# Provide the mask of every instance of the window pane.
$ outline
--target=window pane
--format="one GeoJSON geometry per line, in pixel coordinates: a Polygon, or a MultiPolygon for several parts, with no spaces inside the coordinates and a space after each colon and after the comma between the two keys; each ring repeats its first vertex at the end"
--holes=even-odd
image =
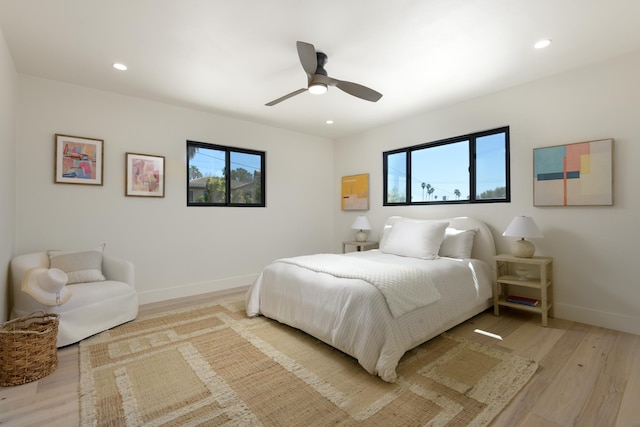
{"type": "Polygon", "coordinates": [[[231,182],[231,195],[230,202],[238,204],[259,204],[262,202],[261,167],[261,155],[253,154],[232,151],[230,154],[231,182]]]}
{"type": "Polygon", "coordinates": [[[189,176],[189,182],[188,201],[191,203],[225,203],[226,200],[225,151],[189,145],[187,154],[191,157],[188,161],[189,168],[188,172],[189,176]]]}
{"type": "Polygon", "coordinates": [[[417,202],[438,201],[443,202],[469,199],[469,140],[443,145],[435,146],[413,151],[411,155],[411,202],[417,202]]]}
{"type": "Polygon", "coordinates": [[[386,178],[387,186],[387,190],[386,199],[387,203],[407,203],[406,196],[406,155],[405,151],[400,153],[392,154],[387,155],[387,174],[386,178]]]}
{"type": "Polygon", "coordinates": [[[506,199],[506,135],[505,132],[476,138],[476,199],[480,200],[485,199],[506,199]]]}
{"type": "Polygon", "coordinates": [[[509,126],[500,128],[451,138],[430,143],[426,143],[383,153],[385,195],[384,204],[424,204],[506,202],[510,202],[509,159],[509,126]]]}

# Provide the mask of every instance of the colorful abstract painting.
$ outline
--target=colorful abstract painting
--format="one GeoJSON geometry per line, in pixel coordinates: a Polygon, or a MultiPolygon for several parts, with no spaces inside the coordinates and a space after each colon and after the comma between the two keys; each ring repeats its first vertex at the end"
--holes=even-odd
{"type": "Polygon", "coordinates": [[[600,140],[534,149],[534,206],[577,206],[600,205],[613,205],[613,139],[600,140]]]}
{"type": "Polygon", "coordinates": [[[164,164],[165,158],[161,156],[150,155],[134,153],[126,153],[126,196],[159,197],[164,197],[164,164]]]}
{"type": "Polygon", "coordinates": [[[103,140],[65,135],[59,134],[55,134],[55,183],[102,185],[103,171],[103,140]]]}

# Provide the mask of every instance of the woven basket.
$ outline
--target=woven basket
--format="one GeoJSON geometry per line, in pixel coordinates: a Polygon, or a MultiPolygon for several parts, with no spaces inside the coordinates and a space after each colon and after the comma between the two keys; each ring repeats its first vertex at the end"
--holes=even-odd
{"type": "Polygon", "coordinates": [[[51,373],[57,366],[57,337],[59,318],[59,314],[51,314],[40,311],[26,316],[5,322],[0,327],[0,386],[9,386],[22,384],[37,380],[51,373]]]}

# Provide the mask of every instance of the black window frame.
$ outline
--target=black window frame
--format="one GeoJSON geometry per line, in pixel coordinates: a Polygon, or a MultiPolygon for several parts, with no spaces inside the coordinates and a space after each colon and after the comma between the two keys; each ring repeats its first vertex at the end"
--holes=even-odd
{"type": "Polygon", "coordinates": [[[465,204],[488,203],[510,203],[510,126],[504,126],[498,128],[416,145],[383,152],[383,206],[437,205],[442,204],[465,204]],[[412,192],[411,163],[411,154],[416,151],[465,141],[469,141],[469,199],[457,200],[431,200],[411,201],[412,192]],[[478,198],[476,192],[476,139],[500,133],[505,133],[505,197],[499,198],[478,198]],[[388,202],[388,156],[402,153],[405,154],[406,181],[405,202],[388,202]]]}
{"type": "Polygon", "coordinates": [[[244,207],[266,207],[266,152],[264,151],[214,144],[190,140],[186,140],[187,162],[187,206],[244,207]],[[195,149],[200,148],[221,151],[225,153],[225,202],[196,202],[190,201],[190,160],[190,146],[195,149]],[[260,156],[260,179],[261,197],[259,203],[239,203],[230,201],[232,193],[231,184],[232,180],[228,179],[231,175],[231,157],[232,153],[248,154],[260,156]]]}

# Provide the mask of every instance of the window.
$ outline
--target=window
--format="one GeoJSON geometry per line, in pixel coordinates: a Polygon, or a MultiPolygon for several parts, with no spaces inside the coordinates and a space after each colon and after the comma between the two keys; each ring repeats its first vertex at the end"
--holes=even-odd
{"type": "Polygon", "coordinates": [[[187,206],[242,206],[265,207],[265,152],[217,145],[193,141],[187,141],[187,206]]]}
{"type": "Polygon", "coordinates": [[[383,152],[383,177],[384,205],[412,205],[458,203],[510,202],[509,139],[509,127],[496,129],[390,151],[383,152]]]}

